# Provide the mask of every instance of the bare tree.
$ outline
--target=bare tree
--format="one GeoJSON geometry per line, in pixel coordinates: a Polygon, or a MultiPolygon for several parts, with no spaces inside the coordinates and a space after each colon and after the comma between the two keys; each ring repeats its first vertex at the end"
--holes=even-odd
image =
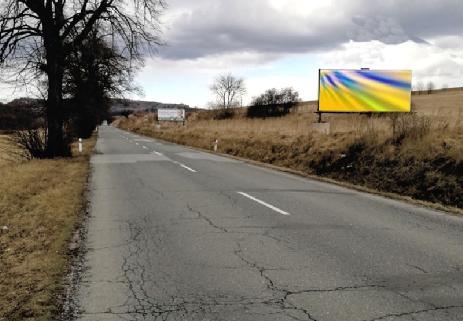
{"type": "Polygon", "coordinates": [[[213,93],[216,97],[217,107],[225,109],[233,107],[240,105],[240,100],[246,92],[244,81],[245,80],[241,78],[237,78],[230,74],[224,74],[218,76],[213,84],[210,88],[213,93]]]}
{"type": "Polygon", "coordinates": [[[426,86],[427,92],[428,94],[432,94],[435,88],[435,86],[433,82],[431,81],[429,81],[426,86]]]}
{"type": "Polygon", "coordinates": [[[418,81],[416,85],[416,90],[419,96],[420,95],[421,95],[425,88],[424,83],[422,81],[418,81]]]}
{"type": "Polygon", "coordinates": [[[102,39],[99,30],[94,30],[66,61],[63,92],[65,97],[66,119],[69,124],[69,132],[75,137],[87,138],[91,136],[96,126],[110,117],[111,97],[120,97],[129,92],[136,92],[137,88],[132,85],[135,66],[126,58],[118,54],[102,39]]]}
{"type": "Polygon", "coordinates": [[[149,50],[159,43],[159,29],[158,18],[164,6],[163,0],[8,0],[0,0],[0,65],[5,66],[13,62],[19,67],[23,73],[28,71],[44,73],[47,81],[47,100],[46,105],[47,127],[47,156],[52,157],[65,155],[70,149],[65,139],[64,128],[63,87],[64,67],[67,57],[73,52],[73,48],[80,45],[94,29],[98,23],[98,30],[103,30],[111,42],[111,46],[131,59],[139,59],[141,53],[149,50]]]}

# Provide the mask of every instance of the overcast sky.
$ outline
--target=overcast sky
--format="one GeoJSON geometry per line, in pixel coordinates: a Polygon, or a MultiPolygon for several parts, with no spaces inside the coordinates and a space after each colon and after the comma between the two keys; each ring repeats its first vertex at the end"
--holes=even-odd
{"type": "Polygon", "coordinates": [[[463,86],[463,8],[461,0],[254,0],[166,0],[169,5],[163,16],[163,39],[167,44],[160,48],[158,56],[147,60],[146,65],[137,78],[138,84],[144,89],[145,95],[142,99],[186,104],[202,107],[214,99],[208,88],[216,75],[229,72],[245,79],[248,90],[245,103],[268,88],[294,87],[304,100],[317,99],[318,68],[346,68],[413,69],[414,81],[433,82],[438,86],[463,86]]]}
{"type": "Polygon", "coordinates": [[[461,0],[319,0],[169,0],[169,7],[164,16],[164,39],[167,44],[160,49],[159,57],[147,61],[147,67],[139,74],[138,81],[144,89],[146,99],[174,102],[203,106],[213,99],[208,89],[215,76],[226,71],[245,78],[248,89],[247,101],[267,88],[291,86],[298,90],[304,99],[315,99],[317,95],[318,68],[370,68],[413,69],[414,81],[435,82],[437,86],[463,86],[463,9],[461,0]]]}

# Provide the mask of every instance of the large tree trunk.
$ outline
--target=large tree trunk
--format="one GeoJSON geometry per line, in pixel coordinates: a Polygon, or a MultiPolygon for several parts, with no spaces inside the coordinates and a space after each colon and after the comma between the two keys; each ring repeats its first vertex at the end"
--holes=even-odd
{"type": "Polygon", "coordinates": [[[63,75],[61,70],[63,68],[57,64],[54,71],[48,74],[48,82],[49,80],[48,88],[47,111],[47,124],[48,130],[47,153],[49,157],[64,156],[69,156],[70,150],[67,142],[65,138],[64,128],[64,121],[62,89],[63,75]]]}
{"type": "Polygon", "coordinates": [[[62,45],[56,32],[56,35],[51,35],[45,41],[47,65],[48,87],[48,96],[46,104],[47,116],[47,128],[48,132],[47,149],[47,154],[50,158],[61,156],[70,156],[70,150],[68,142],[65,137],[64,126],[63,86],[64,63],[62,51],[62,45]]]}

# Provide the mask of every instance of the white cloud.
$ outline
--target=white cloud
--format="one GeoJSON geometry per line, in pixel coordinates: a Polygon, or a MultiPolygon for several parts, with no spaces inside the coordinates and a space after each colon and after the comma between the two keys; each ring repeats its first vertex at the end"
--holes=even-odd
{"type": "Polygon", "coordinates": [[[265,79],[248,77],[249,73],[257,73],[268,70],[273,68],[272,64],[278,57],[273,54],[268,55],[251,52],[244,52],[221,55],[217,55],[194,59],[182,60],[171,60],[158,57],[147,61],[146,66],[139,74],[136,81],[145,88],[146,99],[168,102],[182,102],[193,105],[204,107],[211,98],[209,87],[217,75],[225,73],[231,73],[238,77],[244,77],[248,88],[248,94],[249,98],[255,95],[260,94],[262,86],[254,86],[255,83],[266,84],[271,87],[276,86],[282,81],[273,82],[274,78],[265,79]],[[171,90],[166,87],[176,88],[176,90],[171,90]]]}
{"type": "Polygon", "coordinates": [[[307,70],[307,76],[286,76],[282,75],[266,76],[260,76],[247,79],[247,86],[249,95],[246,98],[245,102],[248,103],[251,101],[252,97],[260,94],[271,88],[282,88],[291,87],[300,93],[300,95],[303,100],[315,100],[317,96],[318,87],[317,70],[307,70]]]}
{"type": "Polygon", "coordinates": [[[323,63],[323,68],[356,68],[367,67],[373,69],[411,69],[414,74],[414,81],[421,81],[425,82],[432,81],[439,86],[446,84],[452,86],[457,86],[462,84],[463,74],[463,60],[460,55],[457,55],[458,49],[441,47],[436,45],[441,42],[441,39],[434,39],[432,44],[417,43],[409,41],[400,44],[390,45],[378,41],[362,42],[350,42],[342,46],[342,49],[332,51],[318,55],[323,63]]]}

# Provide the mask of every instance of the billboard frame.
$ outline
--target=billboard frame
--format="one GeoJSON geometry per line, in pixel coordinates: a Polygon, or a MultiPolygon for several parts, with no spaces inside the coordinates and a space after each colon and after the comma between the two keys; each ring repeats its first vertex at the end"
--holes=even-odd
{"type": "MultiPolygon", "coordinates": [[[[318,90],[317,111],[314,113],[318,114],[318,122],[321,123],[321,116],[323,113],[332,114],[387,114],[400,113],[398,114],[408,113],[412,112],[412,89],[410,95],[410,111],[407,112],[403,111],[370,111],[352,112],[344,111],[346,112],[334,111],[320,111],[320,94],[321,70],[326,70],[331,71],[335,70],[352,71],[390,71],[399,70],[399,69],[372,69],[368,68],[352,69],[345,69],[323,68],[319,68],[318,77],[318,90]]],[[[409,69],[400,69],[402,71],[409,71],[412,76],[413,81],[413,70],[409,69]]]]}

